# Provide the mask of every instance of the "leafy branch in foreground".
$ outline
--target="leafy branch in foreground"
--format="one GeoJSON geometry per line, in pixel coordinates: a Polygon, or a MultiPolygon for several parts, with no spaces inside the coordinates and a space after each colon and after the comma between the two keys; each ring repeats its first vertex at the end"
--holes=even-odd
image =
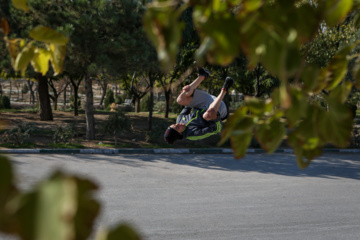
{"type": "MultiPolygon", "coordinates": [[[[76,239],[83,240],[88,239],[92,232],[95,220],[99,214],[101,206],[98,200],[92,194],[99,188],[96,184],[88,179],[74,175],[70,175],[60,171],[54,171],[48,179],[42,181],[28,191],[22,191],[15,183],[15,177],[11,163],[6,157],[0,155],[0,231],[6,234],[14,235],[22,239],[38,239],[71,240],[76,239]]],[[[96,234],[96,240],[113,240],[118,239],[139,240],[140,236],[131,227],[126,224],[120,224],[111,229],[103,229],[96,234]]]]}
{"type": "MultiPolygon", "coordinates": [[[[49,71],[49,60],[56,75],[62,71],[66,50],[66,45],[68,41],[68,38],[52,29],[41,25],[34,28],[30,31],[29,36],[33,40],[28,40],[20,38],[8,38],[11,30],[7,21],[4,16],[0,22],[0,32],[8,50],[11,58],[11,64],[15,71],[20,71],[24,75],[29,64],[31,64],[34,70],[44,75],[49,71]]],[[[28,11],[27,0],[13,0],[12,2],[15,8],[25,11],[28,11]]]]}
{"type": "Polygon", "coordinates": [[[231,64],[240,53],[245,53],[249,62],[248,67],[253,68],[259,64],[280,80],[281,84],[264,103],[257,98],[247,98],[244,105],[236,111],[227,123],[223,132],[221,144],[230,138],[236,158],[244,157],[253,135],[257,139],[261,146],[271,154],[286,136],[289,144],[294,150],[299,168],[306,168],[314,157],[321,155],[323,147],[329,143],[339,147],[346,147],[350,140],[353,123],[353,116],[345,103],[352,88],[360,88],[360,59],[356,53],[358,42],[348,40],[335,44],[338,52],[325,59],[328,63],[323,66],[308,62],[309,58],[305,43],[309,43],[317,36],[319,29],[339,27],[342,21],[349,16],[355,20],[349,29],[355,31],[360,18],[359,1],[345,0],[327,0],[317,1],[315,5],[310,1],[300,1],[277,0],[273,1],[257,0],[205,1],[195,0],[180,4],[175,1],[154,1],[148,4],[148,9],[144,19],[144,24],[150,37],[157,49],[159,60],[163,62],[164,70],[170,69],[176,58],[174,49],[180,41],[178,36],[181,32],[181,24],[177,20],[182,11],[188,7],[193,7],[193,22],[199,34],[201,44],[195,55],[198,61],[204,61],[204,57],[211,64],[225,66],[231,64]],[[321,92],[326,92],[327,109],[322,109],[309,102],[310,97],[321,92]],[[350,59],[355,61],[351,70],[352,81],[346,79],[350,59]]]}

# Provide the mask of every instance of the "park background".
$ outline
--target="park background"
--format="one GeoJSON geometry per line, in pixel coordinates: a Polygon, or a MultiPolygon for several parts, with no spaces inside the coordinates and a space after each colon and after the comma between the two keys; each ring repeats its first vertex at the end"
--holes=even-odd
{"type": "MultiPolygon", "coordinates": [[[[181,109],[176,103],[175,99],[182,87],[196,78],[196,68],[193,63],[196,51],[201,45],[202,40],[193,22],[193,8],[186,8],[179,17],[183,25],[182,36],[175,64],[170,71],[164,72],[157,57],[156,48],[148,38],[144,26],[149,20],[144,17],[148,6],[146,1],[110,1],[106,3],[101,1],[81,1],[73,3],[36,0],[29,1],[30,9],[26,14],[14,8],[8,0],[1,3],[1,14],[9,23],[9,37],[26,37],[34,26],[44,25],[65,34],[70,40],[68,44],[62,74],[55,74],[51,68],[44,76],[28,66],[20,72],[14,71],[4,42],[0,42],[0,48],[2,53],[0,87],[3,125],[1,143],[2,147],[35,147],[56,148],[111,147],[168,147],[162,140],[163,129],[169,124],[173,123],[181,109]],[[86,94],[93,94],[93,100],[85,111],[86,94]],[[92,92],[88,91],[90,85],[92,92]]],[[[265,68],[260,61],[250,68],[251,63],[247,56],[242,53],[235,57],[233,61],[225,66],[202,62],[213,74],[201,87],[215,96],[219,92],[226,75],[235,78],[234,90],[224,99],[233,112],[244,104],[244,97],[253,96],[265,101],[270,98],[274,89],[280,86],[281,80],[265,68]]],[[[358,34],[356,11],[351,11],[334,27],[329,27],[325,22],[321,24],[313,40],[302,45],[301,51],[308,64],[315,64],[322,68],[326,67],[343,46],[357,40],[358,34]]],[[[330,92],[321,91],[310,96],[308,101],[324,109],[328,108],[325,98],[330,92]]],[[[353,88],[346,102],[356,116],[360,98],[357,89],[353,88]]],[[[206,147],[217,146],[220,136],[211,140],[197,143],[185,142],[178,146],[206,147]]],[[[349,147],[359,147],[358,121],[356,117],[349,147]]],[[[253,138],[250,147],[261,147],[253,138]]],[[[346,78],[350,82],[353,76],[347,73],[346,78]]],[[[349,63],[349,69],[354,65],[354,61],[349,63]]],[[[287,147],[282,142],[280,147],[287,147]]],[[[316,5],[315,1],[308,3],[316,5]]]]}

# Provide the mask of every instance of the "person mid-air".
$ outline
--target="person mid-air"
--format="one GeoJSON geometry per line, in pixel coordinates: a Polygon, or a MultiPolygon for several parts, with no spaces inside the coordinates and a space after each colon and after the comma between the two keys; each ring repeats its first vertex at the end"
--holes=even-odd
{"type": "Polygon", "coordinates": [[[221,91],[219,95],[216,97],[201,90],[196,89],[202,81],[212,74],[205,68],[198,68],[198,76],[191,84],[184,87],[177,99],[177,103],[185,107],[177,118],[176,124],[170,125],[166,130],[164,136],[164,140],[170,144],[179,139],[200,140],[209,137],[218,133],[222,130],[222,121],[228,117],[229,113],[225,103],[222,101],[226,93],[235,81],[230,77],[226,78],[221,91]]]}

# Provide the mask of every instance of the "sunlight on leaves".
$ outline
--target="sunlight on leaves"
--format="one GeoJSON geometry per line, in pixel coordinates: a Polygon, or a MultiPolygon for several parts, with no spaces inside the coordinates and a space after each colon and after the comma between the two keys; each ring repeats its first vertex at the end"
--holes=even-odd
{"type": "Polygon", "coordinates": [[[27,5],[27,0],[11,0],[15,8],[16,8],[25,12],[28,12],[29,10],[28,3],[27,5]]]}
{"type": "Polygon", "coordinates": [[[66,45],[59,45],[51,44],[48,47],[49,52],[50,50],[51,59],[51,63],[56,76],[57,75],[62,72],[64,59],[65,59],[66,51],[66,45]]]}
{"type": "Polygon", "coordinates": [[[343,103],[347,100],[350,93],[353,85],[351,82],[347,81],[339,85],[334,89],[331,92],[329,97],[333,99],[336,99],[336,101],[343,103]]]}
{"type": "Polygon", "coordinates": [[[324,1],[324,6],[319,6],[325,8],[325,19],[327,24],[331,27],[333,27],[341,21],[347,14],[350,10],[352,6],[353,1],[351,0],[326,0],[328,1],[324,1]]]}
{"type": "Polygon", "coordinates": [[[258,141],[264,150],[265,150],[269,153],[273,152],[278,148],[282,141],[286,133],[285,126],[279,119],[275,119],[270,122],[271,123],[266,123],[260,124],[255,127],[255,137],[258,141]]]}
{"type": "Polygon", "coordinates": [[[29,36],[33,38],[35,40],[40,41],[46,43],[62,45],[64,45],[70,40],[62,34],[50,28],[43,26],[37,26],[30,31],[29,36]]]}
{"type": "Polygon", "coordinates": [[[24,71],[32,59],[34,55],[35,47],[33,46],[33,42],[29,42],[21,51],[22,52],[18,53],[15,61],[14,68],[15,71],[24,71]]]}
{"type": "Polygon", "coordinates": [[[34,52],[34,55],[32,61],[31,59],[31,63],[33,67],[36,72],[40,72],[44,76],[47,72],[49,68],[49,61],[51,57],[51,53],[47,50],[46,49],[42,49],[36,48],[34,52]]]}

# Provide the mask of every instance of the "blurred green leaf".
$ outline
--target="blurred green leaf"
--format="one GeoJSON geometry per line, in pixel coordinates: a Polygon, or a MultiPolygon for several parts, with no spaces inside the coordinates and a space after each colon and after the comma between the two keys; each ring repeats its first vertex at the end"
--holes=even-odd
{"type": "Polygon", "coordinates": [[[355,65],[352,70],[352,74],[354,81],[354,86],[358,89],[360,89],[360,62],[358,59],[355,64],[355,65]]]}
{"type": "Polygon", "coordinates": [[[318,81],[319,71],[320,73],[320,68],[315,65],[309,64],[307,64],[302,72],[301,79],[303,82],[303,88],[302,88],[304,92],[310,92],[314,90],[317,85],[318,81]]]}
{"type": "Polygon", "coordinates": [[[11,30],[9,25],[5,17],[2,17],[0,23],[0,29],[5,36],[9,36],[7,35],[9,34],[11,30]]]}
{"type": "Polygon", "coordinates": [[[298,121],[302,120],[306,115],[308,104],[307,102],[308,100],[303,94],[301,90],[299,89],[293,88],[295,89],[291,89],[291,93],[290,94],[292,106],[285,111],[285,115],[289,122],[289,127],[294,127],[298,121]]]}
{"type": "Polygon", "coordinates": [[[33,43],[34,42],[29,42],[18,54],[15,61],[14,68],[15,71],[21,71],[25,70],[28,65],[32,59],[34,55],[35,46],[34,48],[33,43]]]}
{"type": "Polygon", "coordinates": [[[303,43],[309,41],[314,35],[317,32],[319,23],[319,11],[314,7],[309,4],[311,3],[306,3],[304,4],[303,4],[299,7],[294,9],[290,15],[292,15],[294,19],[294,26],[298,33],[300,42],[303,43]]]}
{"type": "Polygon", "coordinates": [[[230,136],[231,144],[232,148],[234,152],[235,158],[240,158],[246,155],[246,149],[247,149],[250,143],[252,138],[253,130],[254,123],[252,118],[246,116],[238,122],[236,126],[231,130],[231,138],[230,136]]]}
{"type": "Polygon", "coordinates": [[[255,127],[255,137],[262,147],[264,149],[269,153],[271,153],[275,151],[281,143],[286,133],[284,123],[281,122],[280,119],[275,119],[270,122],[270,123],[265,122],[267,123],[260,124],[255,127]]]}
{"type": "Polygon", "coordinates": [[[243,6],[242,7],[245,12],[255,11],[259,9],[263,3],[263,0],[245,0],[242,2],[243,6]]]}
{"type": "MultiPolygon", "coordinates": [[[[194,23],[196,27],[200,30],[200,37],[203,41],[201,49],[205,49],[204,44],[205,44],[207,51],[207,59],[209,63],[214,64],[225,66],[229,65],[238,54],[240,50],[240,34],[236,34],[239,30],[239,26],[234,16],[228,12],[224,2],[217,1],[224,7],[219,6],[217,11],[213,10],[211,15],[206,15],[211,11],[205,6],[199,6],[195,7],[193,15],[194,15],[194,23]],[[203,20],[205,17],[207,20],[205,23],[203,20]],[[209,39],[211,39],[211,45],[209,45],[209,39]]],[[[195,55],[200,56],[202,55],[198,51],[195,55]]]]}
{"type": "Polygon", "coordinates": [[[355,44],[352,45],[348,46],[347,46],[339,51],[339,53],[334,56],[327,68],[329,76],[328,83],[326,88],[327,90],[331,90],[337,86],[344,78],[346,74],[347,70],[348,62],[347,57],[348,55],[352,50],[355,46],[355,44]]]}
{"type": "Polygon", "coordinates": [[[219,145],[223,144],[226,140],[230,138],[233,151],[236,158],[240,158],[245,156],[247,147],[248,147],[251,141],[252,137],[254,122],[253,118],[246,115],[248,110],[247,106],[243,106],[237,110],[228,120],[225,126],[225,128],[222,132],[222,137],[219,145]]]}
{"type": "Polygon", "coordinates": [[[16,8],[25,12],[28,12],[29,10],[27,2],[27,0],[12,0],[12,2],[15,8],[16,8]]]}
{"type": "MultiPolygon", "coordinates": [[[[288,137],[288,143],[292,146],[294,150],[294,154],[296,155],[296,161],[299,168],[304,169],[308,167],[313,159],[316,157],[321,155],[322,153],[321,145],[316,146],[309,149],[310,148],[305,148],[301,139],[297,138],[295,133],[290,133],[288,137]]],[[[312,141],[312,139],[309,140],[312,141]]]]}
{"type": "Polygon", "coordinates": [[[22,40],[18,39],[13,39],[9,40],[6,36],[4,39],[6,43],[6,45],[10,55],[11,61],[12,66],[14,67],[17,56],[20,50],[19,47],[19,42],[22,40]]]}
{"type": "Polygon", "coordinates": [[[353,0],[325,0],[323,6],[320,5],[320,7],[324,7],[325,13],[325,20],[329,27],[333,27],[346,17],[347,13],[348,14],[352,7],[353,0]]]}
{"type": "Polygon", "coordinates": [[[256,115],[263,115],[265,111],[265,103],[260,100],[259,98],[253,97],[247,97],[245,100],[247,106],[250,112],[251,112],[256,115]]]}
{"type": "Polygon", "coordinates": [[[318,75],[317,74],[317,78],[315,82],[316,84],[314,88],[313,87],[312,92],[316,94],[323,90],[326,86],[326,85],[329,80],[331,73],[329,73],[327,68],[321,68],[318,75]]]}
{"type": "Polygon", "coordinates": [[[317,126],[316,121],[317,123],[321,110],[318,108],[313,106],[309,106],[304,119],[295,130],[289,133],[287,140],[289,144],[294,150],[299,168],[303,169],[307,167],[314,158],[321,155],[322,150],[321,150],[324,143],[320,138],[317,130],[317,126]]]}
{"type": "Polygon", "coordinates": [[[99,210],[99,203],[91,197],[91,194],[97,187],[88,180],[66,175],[60,172],[55,172],[47,181],[43,181],[36,189],[28,193],[23,196],[18,207],[17,215],[20,225],[20,235],[22,239],[47,239],[58,240],[85,239],[90,236],[95,218],[98,214],[99,210]]]}
{"type": "MultiPolygon", "coordinates": [[[[243,106],[239,108],[230,116],[225,125],[225,127],[221,133],[222,136],[220,141],[218,145],[222,145],[225,141],[229,139],[232,134],[233,129],[238,125],[238,122],[242,120],[246,116],[248,109],[246,106],[243,106]]],[[[248,123],[247,122],[246,127],[252,126],[253,122],[252,120],[248,123]]]]}
{"type": "Polygon", "coordinates": [[[13,169],[10,162],[7,157],[0,155],[0,231],[7,233],[14,233],[16,229],[16,224],[14,224],[14,219],[11,215],[11,209],[9,209],[9,202],[19,193],[14,183],[14,174],[13,169]]]}
{"type": "Polygon", "coordinates": [[[172,69],[176,62],[176,55],[178,51],[178,46],[181,40],[182,34],[182,29],[184,28],[184,24],[178,20],[181,14],[186,8],[186,3],[179,7],[177,2],[169,1],[154,1],[149,4],[143,20],[145,29],[149,37],[155,46],[157,50],[158,59],[162,65],[163,69],[168,72],[172,69]]]}
{"type": "Polygon", "coordinates": [[[31,63],[33,67],[36,72],[40,72],[44,76],[47,72],[49,68],[49,61],[51,57],[51,53],[47,50],[38,48],[36,48],[34,52],[34,55],[32,61],[31,59],[31,63]]]}
{"type": "Polygon", "coordinates": [[[66,45],[60,45],[50,44],[48,47],[48,49],[51,55],[51,58],[50,58],[53,69],[56,75],[62,72],[64,59],[65,59],[66,49],[66,45]]]}
{"type": "Polygon", "coordinates": [[[69,39],[62,34],[57,32],[54,30],[50,28],[43,26],[37,26],[30,31],[29,36],[33,38],[35,40],[40,41],[45,43],[62,45],[66,45],[69,40],[69,39]]]}
{"type": "Polygon", "coordinates": [[[322,111],[317,122],[316,121],[317,128],[322,139],[334,145],[342,148],[347,146],[350,140],[353,126],[353,117],[350,111],[347,106],[336,99],[332,98],[328,98],[327,100],[329,107],[329,112],[322,111]]]}
{"type": "Polygon", "coordinates": [[[238,159],[243,157],[246,155],[246,151],[250,144],[252,139],[252,132],[242,132],[244,133],[239,133],[231,136],[231,146],[233,150],[234,154],[234,157],[238,159]]]}
{"type": "Polygon", "coordinates": [[[120,225],[110,230],[111,231],[105,230],[101,230],[97,235],[96,240],[140,240],[141,238],[138,234],[131,226],[124,224],[120,224],[120,225]]]}
{"type": "Polygon", "coordinates": [[[338,101],[342,103],[345,103],[346,99],[347,100],[350,93],[353,85],[351,82],[347,81],[345,82],[344,82],[340,85],[339,85],[334,89],[332,90],[330,94],[330,98],[336,99],[338,101]]]}

